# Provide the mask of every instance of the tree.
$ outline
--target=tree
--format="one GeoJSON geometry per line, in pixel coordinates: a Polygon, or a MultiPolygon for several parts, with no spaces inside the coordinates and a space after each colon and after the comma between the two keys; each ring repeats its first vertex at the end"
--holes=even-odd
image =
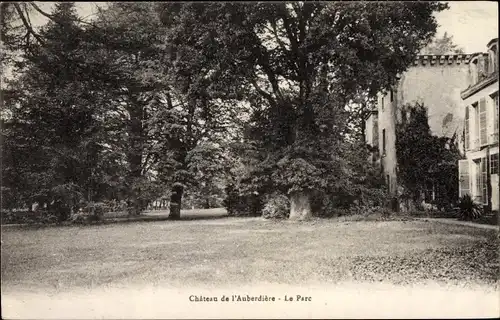
{"type": "Polygon", "coordinates": [[[123,179],[120,179],[127,203],[129,215],[138,215],[146,206],[163,192],[156,168],[160,158],[170,156],[161,152],[163,140],[162,135],[166,135],[172,131],[161,132],[164,128],[161,116],[165,114],[164,94],[167,90],[167,86],[163,80],[164,69],[161,65],[162,50],[159,25],[157,16],[151,9],[153,5],[149,3],[113,3],[104,9],[100,9],[92,27],[88,31],[93,52],[88,57],[89,63],[100,67],[100,71],[93,79],[101,87],[95,92],[102,96],[106,104],[103,114],[103,128],[106,132],[108,150],[124,165],[123,179]]]}
{"type": "Polygon", "coordinates": [[[453,41],[453,37],[448,35],[446,31],[443,36],[444,37],[438,38],[434,38],[433,41],[422,50],[422,54],[436,55],[457,54],[463,54],[464,52],[463,48],[459,47],[453,41]]]}
{"type": "Polygon", "coordinates": [[[282,190],[289,195],[291,204],[290,219],[304,219],[311,215],[310,199],[313,190],[334,189],[350,178],[342,154],[345,147],[343,143],[349,130],[346,124],[349,114],[345,106],[363,91],[371,95],[393,84],[397,74],[405,70],[422,47],[429,43],[437,28],[433,13],[445,9],[446,5],[435,2],[385,3],[366,2],[358,3],[283,3],[208,3],[161,4],[160,11],[164,24],[171,27],[171,37],[186,41],[183,46],[208,61],[218,61],[219,72],[229,75],[224,83],[241,92],[254,110],[252,121],[253,132],[249,135],[258,150],[258,162],[254,176],[268,186],[282,190]]]}
{"type": "Polygon", "coordinates": [[[66,2],[56,4],[52,17],[48,24],[39,31],[40,42],[27,44],[21,58],[15,65],[18,77],[10,82],[4,93],[7,114],[4,120],[3,135],[5,147],[2,153],[4,185],[17,194],[18,199],[30,206],[32,202],[45,203],[60,215],[61,220],[66,218],[72,208],[81,198],[88,198],[95,183],[93,169],[98,166],[97,157],[100,147],[98,141],[99,124],[95,117],[97,99],[91,95],[92,85],[87,76],[82,76],[82,67],[86,54],[82,44],[85,42],[84,31],[78,23],[73,3],[66,2]]]}
{"type": "Polygon", "coordinates": [[[396,149],[398,165],[398,176],[405,190],[404,196],[418,204],[429,190],[434,190],[437,205],[442,208],[451,208],[458,198],[458,161],[461,157],[454,137],[439,137],[432,135],[428,122],[427,110],[425,106],[417,104],[404,106],[401,111],[402,119],[397,125],[397,134],[396,149]]]}

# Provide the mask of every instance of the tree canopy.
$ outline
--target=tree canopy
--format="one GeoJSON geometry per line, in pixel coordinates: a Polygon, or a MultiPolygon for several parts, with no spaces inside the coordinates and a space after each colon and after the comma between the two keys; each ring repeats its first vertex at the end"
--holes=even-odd
{"type": "Polygon", "coordinates": [[[237,167],[246,173],[235,179],[247,181],[247,189],[266,193],[275,189],[291,199],[291,218],[306,218],[311,215],[311,196],[317,192],[358,197],[368,188],[379,188],[362,177],[375,170],[359,160],[366,156],[359,128],[363,114],[372,104],[375,93],[391,86],[399,73],[404,71],[423,47],[430,43],[437,26],[433,13],[445,9],[447,5],[436,2],[383,3],[379,2],[328,3],[308,2],[254,3],[111,3],[100,11],[92,22],[82,20],[76,13],[73,2],[56,4],[53,13],[42,12],[34,3],[2,5],[2,37],[9,50],[22,52],[20,59],[13,59],[15,78],[4,91],[9,113],[4,119],[3,132],[4,146],[2,174],[14,202],[64,203],[69,208],[82,201],[121,200],[126,202],[130,214],[139,214],[156,198],[170,195],[172,219],[179,218],[182,198],[187,189],[209,190],[237,167]],[[49,18],[48,25],[36,31],[28,20],[31,9],[49,18]]]}

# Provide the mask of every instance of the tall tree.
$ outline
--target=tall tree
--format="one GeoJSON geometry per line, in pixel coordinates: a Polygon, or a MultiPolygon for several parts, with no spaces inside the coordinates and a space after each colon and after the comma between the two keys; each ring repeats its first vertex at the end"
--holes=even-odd
{"type": "Polygon", "coordinates": [[[7,115],[4,121],[4,141],[3,164],[4,184],[23,198],[31,206],[32,202],[44,203],[50,206],[64,219],[68,214],[71,206],[80,198],[89,198],[94,181],[93,168],[97,166],[97,157],[100,147],[96,140],[99,126],[95,117],[95,105],[97,101],[91,94],[92,86],[87,77],[82,77],[82,67],[87,52],[83,49],[84,31],[79,24],[73,2],[57,3],[49,23],[38,32],[39,42],[27,44],[21,58],[15,65],[18,77],[10,83],[4,93],[7,115]]]}
{"type": "Polygon", "coordinates": [[[161,187],[156,178],[155,165],[160,155],[158,143],[160,131],[157,119],[163,105],[163,95],[167,87],[163,79],[163,68],[160,63],[162,55],[160,27],[157,16],[151,9],[152,3],[111,3],[107,8],[99,10],[94,24],[89,30],[92,40],[91,44],[95,53],[89,56],[93,64],[101,66],[101,72],[94,80],[100,84],[99,94],[105,97],[106,105],[104,126],[108,140],[109,147],[125,166],[124,177],[120,179],[127,201],[129,214],[137,215],[147,207],[148,203],[161,193],[161,187]]]}
{"type": "Polygon", "coordinates": [[[398,175],[404,188],[403,196],[414,203],[419,204],[424,198],[426,194],[433,192],[435,200],[427,198],[428,202],[434,202],[441,207],[451,208],[458,197],[458,161],[461,157],[455,138],[439,137],[432,135],[428,122],[427,108],[420,104],[404,106],[401,111],[401,122],[397,124],[397,135],[396,147],[398,166],[398,175]]]}
{"type": "Polygon", "coordinates": [[[437,2],[381,3],[377,2],[335,3],[282,2],[278,3],[205,3],[161,4],[160,11],[164,25],[171,26],[170,37],[186,40],[182,48],[190,47],[190,51],[183,51],[177,53],[189,57],[189,52],[193,52],[209,61],[217,61],[221,71],[229,75],[230,80],[223,83],[244,92],[247,101],[255,108],[253,137],[260,151],[260,171],[271,178],[266,181],[289,193],[291,203],[290,219],[304,219],[311,215],[310,195],[314,190],[337,187],[347,177],[342,152],[348,114],[345,106],[361,92],[374,93],[393,84],[397,74],[405,70],[422,47],[429,43],[436,30],[436,23],[433,13],[445,9],[446,5],[437,2]]]}

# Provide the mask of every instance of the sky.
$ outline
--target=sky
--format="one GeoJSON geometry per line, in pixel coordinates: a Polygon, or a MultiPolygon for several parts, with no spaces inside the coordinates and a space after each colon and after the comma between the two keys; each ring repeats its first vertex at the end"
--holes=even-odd
{"type": "Polygon", "coordinates": [[[491,1],[448,1],[450,9],[446,10],[435,15],[439,26],[437,30],[437,36],[442,35],[446,32],[453,37],[454,42],[459,46],[463,48],[466,53],[473,53],[486,51],[486,45],[491,39],[498,38],[498,3],[491,1]]]}
{"type": "MultiPolygon", "coordinates": [[[[439,26],[437,30],[437,36],[441,36],[446,32],[453,37],[454,42],[467,53],[472,53],[481,52],[486,50],[486,44],[492,39],[498,37],[498,4],[493,1],[448,1],[450,9],[435,14],[439,26]]],[[[103,5],[103,2],[76,2],[80,16],[85,17],[91,15],[95,12],[96,5],[103,5]]],[[[46,2],[38,2],[38,4],[49,12],[54,3],[46,2]]],[[[42,17],[37,17],[34,22],[43,23],[42,17]]]]}

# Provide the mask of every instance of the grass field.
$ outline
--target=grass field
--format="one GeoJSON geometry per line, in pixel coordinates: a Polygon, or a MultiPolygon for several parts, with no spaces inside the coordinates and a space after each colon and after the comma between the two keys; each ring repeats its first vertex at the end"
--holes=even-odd
{"type": "Polygon", "coordinates": [[[359,221],[317,220],[299,223],[283,221],[269,221],[258,218],[223,218],[215,219],[129,223],[76,227],[54,227],[34,229],[2,228],[2,295],[31,294],[59,294],[84,290],[118,290],[128,288],[187,288],[255,287],[269,285],[309,286],[348,283],[370,283],[392,285],[436,284],[460,287],[473,286],[497,290],[499,273],[498,244],[498,231],[423,221],[359,221]]]}

